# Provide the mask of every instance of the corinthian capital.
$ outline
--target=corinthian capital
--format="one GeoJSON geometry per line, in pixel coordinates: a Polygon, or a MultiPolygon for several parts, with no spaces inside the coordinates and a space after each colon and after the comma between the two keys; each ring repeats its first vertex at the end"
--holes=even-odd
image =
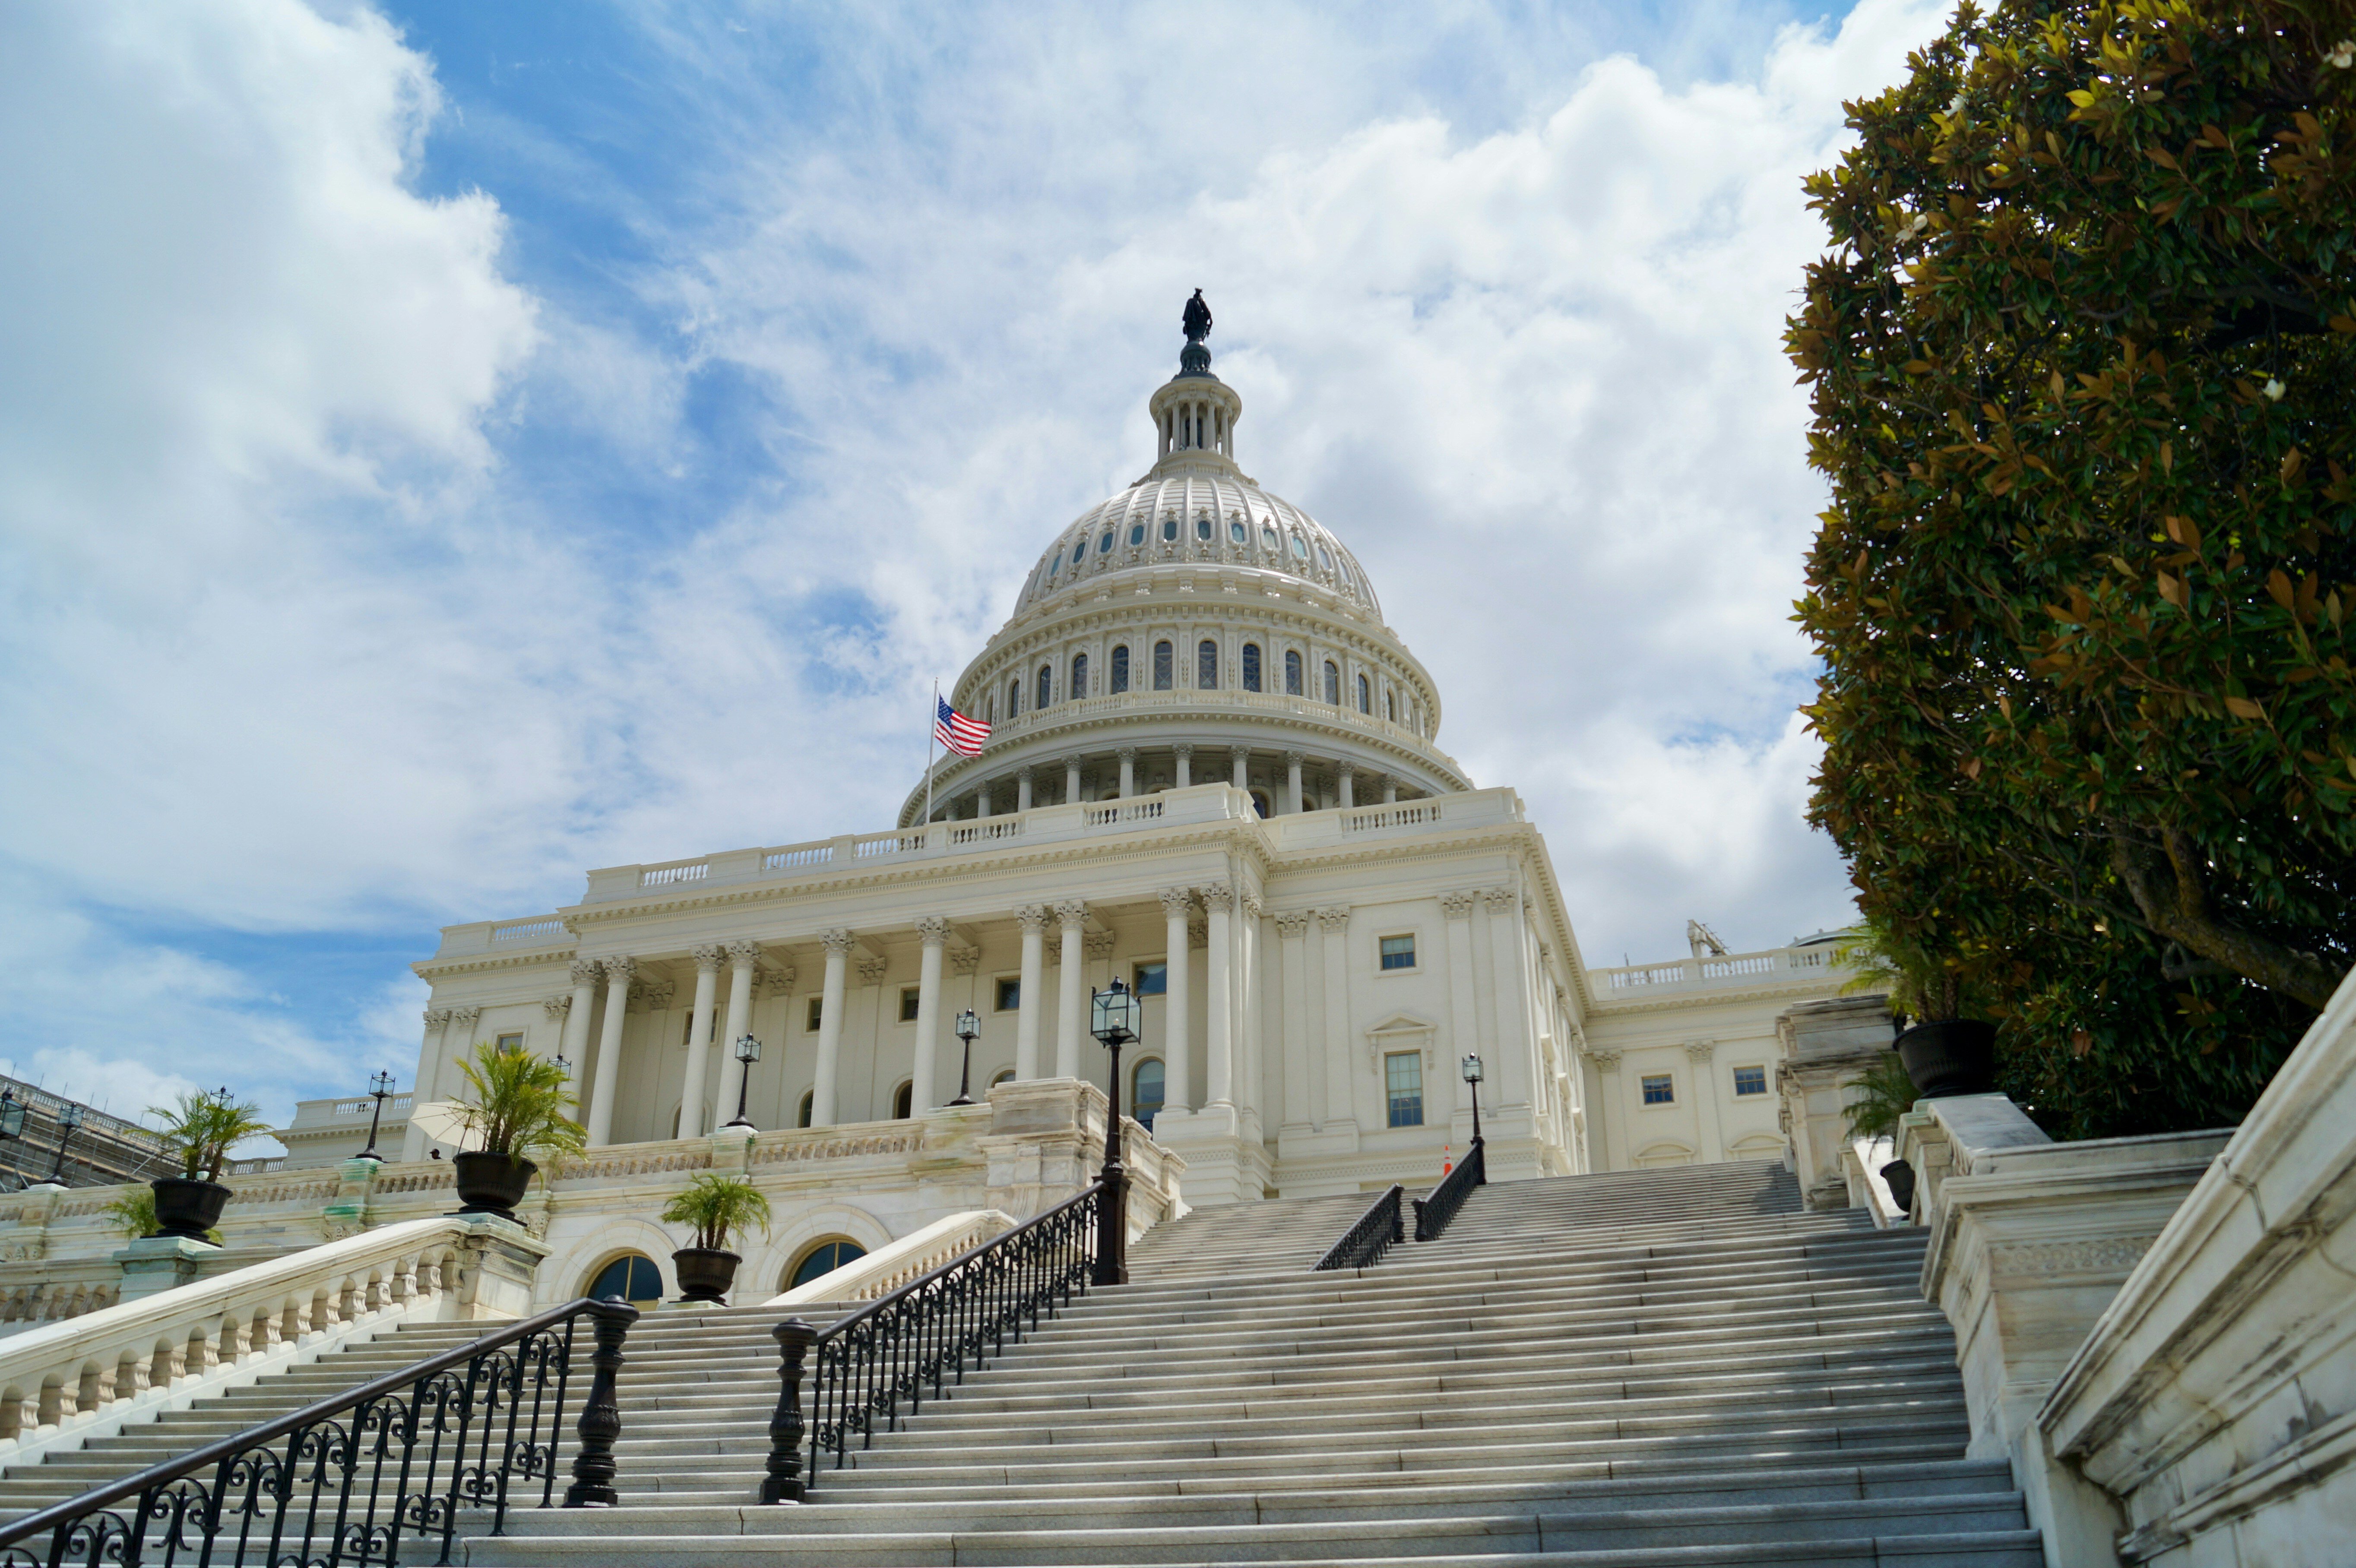
{"type": "Polygon", "coordinates": [[[935,915],[920,918],[916,923],[922,947],[945,947],[949,934],[949,922],[947,917],[935,915]]]}
{"type": "Polygon", "coordinates": [[[1162,904],[1166,919],[1184,919],[1192,912],[1193,891],[1187,888],[1165,888],[1159,891],[1157,896],[1162,904]]]}
{"type": "Polygon", "coordinates": [[[1085,901],[1075,899],[1059,901],[1055,906],[1055,911],[1063,929],[1067,932],[1082,927],[1088,912],[1085,901]]]}
{"type": "Polygon", "coordinates": [[[545,1015],[552,1020],[561,1019],[569,1015],[573,999],[570,992],[544,998],[542,1004],[545,1015]]]}
{"type": "Polygon", "coordinates": [[[634,958],[627,956],[617,956],[603,959],[601,963],[606,983],[610,985],[619,984],[626,986],[634,976],[637,965],[634,958]]]}
{"type": "Polygon", "coordinates": [[[1451,920],[1469,920],[1477,895],[1470,891],[1456,891],[1440,895],[1440,901],[1446,917],[1451,920]]]}
{"type": "Polygon", "coordinates": [[[1351,907],[1346,905],[1335,905],[1320,908],[1316,912],[1321,925],[1327,933],[1337,933],[1346,930],[1351,915],[1351,907]]]}
{"type": "Polygon", "coordinates": [[[1304,937],[1312,914],[1308,910],[1278,912],[1273,916],[1280,939],[1300,939],[1304,937]]]}
{"type": "Polygon", "coordinates": [[[821,935],[821,943],[830,955],[850,954],[856,939],[853,933],[847,929],[836,928],[824,932],[821,935]]]}
{"type": "Polygon", "coordinates": [[[1232,913],[1235,908],[1236,888],[1232,883],[1223,880],[1203,886],[1197,890],[1206,912],[1214,911],[1232,913]]]}
{"type": "Polygon", "coordinates": [[[576,958],[570,965],[570,976],[576,987],[587,987],[595,985],[600,976],[600,965],[594,959],[576,958]]]}
{"type": "Polygon", "coordinates": [[[761,943],[752,939],[739,939],[729,944],[725,951],[734,968],[757,970],[762,953],[761,943]]]}
{"type": "Polygon", "coordinates": [[[1030,934],[1044,933],[1051,912],[1045,905],[1027,904],[1016,908],[1013,912],[1023,933],[1030,934]]]}
{"type": "Polygon", "coordinates": [[[723,949],[719,944],[703,944],[692,948],[691,955],[700,974],[717,974],[723,963],[723,949]]]}

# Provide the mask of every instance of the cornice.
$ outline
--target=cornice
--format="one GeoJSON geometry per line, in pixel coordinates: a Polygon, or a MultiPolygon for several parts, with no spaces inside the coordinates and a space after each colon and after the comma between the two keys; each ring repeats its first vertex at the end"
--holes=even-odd
{"type": "Polygon", "coordinates": [[[469,955],[444,959],[430,958],[411,963],[412,972],[426,979],[527,966],[552,961],[569,962],[578,955],[578,944],[559,947],[538,947],[512,953],[469,955]]]}

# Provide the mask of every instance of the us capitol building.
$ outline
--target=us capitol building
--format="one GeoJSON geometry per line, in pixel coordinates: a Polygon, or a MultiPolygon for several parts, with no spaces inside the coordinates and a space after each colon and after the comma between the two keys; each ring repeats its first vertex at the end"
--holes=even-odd
{"type": "MultiPolygon", "coordinates": [[[[1492,1179],[1774,1157],[1786,1148],[1775,1088],[1778,1015],[1836,991],[1826,943],[1731,955],[1694,925],[1690,955],[1633,968],[1587,967],[1542,837],[1510,787],[1479,787],[1438,744],[1444,702],[1430,673],[1387,624],[1371,578],[1341,539],[1238,466],[1242,398],[1213,372],[1200,294],[1189,304],[1181,370],[1148,399],[1155,460],[1141,479],[1061,529],[1026,578],[1011,616],[954,684],[953,704],[992,727],[979,757],[950,757],[908,791],[889,829],[591,870],[580,901],[547,913],[452,926],[417,971],[434,988],[415,1080],[420,1103],[455,1095],[461,1058],[478,1041],[511,1039],[570,1064],[593,1148],[697,1139],[745,1114],[762,1132],[919,1123],[959,1093],[958,1013],[973,1012],[972,1097],[1004,1098],[1007,1083],[1105,1079],[1106,1056],[1086,1031],[1088,993],[1119,977],[1145,997],[1141,1043],[1123,1056],[1123,1099],[1182,1175],[1187,1207],[1430,1184],[1472,1135],[1462,1055],[1483,1058],[1481,1114],[1492,1179]],[[744,1083],[732,1042],[750,1034],[763,1048],[744,1083]]],[[[287,1133],[291,1167],[327,1165],[355,1151],[368,1102],[312,1102],[287,1133]]],[[[402,1159],[432,1157],[426,1125],[405,1125],[402,1159]]]]}

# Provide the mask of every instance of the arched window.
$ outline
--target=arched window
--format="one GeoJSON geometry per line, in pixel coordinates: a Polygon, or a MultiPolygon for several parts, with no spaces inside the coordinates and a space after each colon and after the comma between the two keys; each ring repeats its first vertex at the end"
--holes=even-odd
{"type": "Polygon", "coordinates": [[[995,724],[997,718],[996,707],[997,703],[996,694],[992,691],[986,699],[984,718],[986,722],[995,724]]]}
{"type": "Polygon", "coordinates": [[[1398,721],[1398,713],[1396,691],[1386,691],[1387,718],[1388,721],[1395,724],[1398,721]]]}
{"type": "Polygon", "coordinates": [[[1099,555],[1110,552],[1115,545],[1115,532],[1108,528],[1101,536],[1098,545],[1099,555]]]}
{"type": "Polygon", "coordinates": [[[1206,638],[1198,645],[1197,682],[1199,689],[1215,689],[1218,686],[1218,647],[1215,641],[1206,638]]]}
{"type": "Polygon", "coordinates": [[[913,1090],[912,1082],[904,1082],[894,1092],[892,1115],[894,1119],[907,1119],[912,1115],[913,1090]]]}
{"type": "Polygon", "coordinates": [[[663,1289],[659,1269],[649,1258],[633,1253],[613,1259],[599,1271],[585,1294],[594,1299],[618,1299],[644,1307],[659,1301],[663,1289]]]}
{"type": "Polygon", "coordinates": [[[1053,674],[1051,666],[1044,665],[1038,668],[1036,679],[1036,694],[1033,705],[1034,710],[1045,709],[1053,703],[1053,674]]]}
{"type": "Polygon", "coordinates": [[[1362,673],[1357,676],[1355,680],[1358,709],[1361,713],[1371,715],[1371,697],[1368,677],[1362,673]]]}
{"type": "Polygon", "coordinates": [[[1006,1068],[1000,1071],[991,1081],[992,1086],[1014,1081],[1015,1073],[1013,1068],[1006,1068]]]}
{"type": "Polygon", "coordinates": [[[1237,545],[1248,544],[1248,537],[1246,526],[1240,519],[1232,519],[1230,523],[1230,535],[1231,542],[1237,545]]]}
{"type": "Polygon", "coordinates": [[[1109,691],[1116,694],[1128,692],[1130,686],[1130,650],[1125,645],[1113,647],[1110,656],[1110,673],[1109,691]]]}
{"type": "Polygon", "coordinates": [[[1165,541],[1174,541],[1178,536],[1178,519],[1173,512],[1163,518],[1162,528],[1162,539],[1165,541]]]}
{"type": "Polygon", "coordinates": [[[1260,646],[1255,643],[1246,643],[1241,651],[1241,674],[1243,688],[1248,691],[1256,692],[1262,690],[1262,657],[1260,646]]]}
{"type": "Polygon", "coordinates": [[[1072,661],[1070,681],[1067,690],[1067,700],[1076,700],[1087,695],[1088,658],[1087,654],[1082,653],[1075,656],[1072,661]]]}
{"type": "Polygon", "coordinates": [[[1141,521],[1132,525],[1130,530],[1128,541],[1129,545],[1133,548],[1142,544],[1145,533],[1145,526],[1141,521]]]}
{"type": "Polygon", "coordinates": [[[1153,657],[1153,690],[1172,690],[1173,676],[1173,645],[1166,640],[1155,643],[1153,657]]]}
{"type": "Polygon", "coordinates": [[[856,1243],[846,1238],[829,1238],[813,1246],[790,1268],[782,1288],[788,1290],[799,1287],[865,1255],[865,1249],[856,1243]]]}
{"type": "Polygon", "coordinates": [[[1138,1063],[1133,1074],[1131,1091],[1131,1114],[1140,1124],[1150,1130],[1156,1115],[1164,1104],[1165,1071],[1163,1062],[1154,1058],[1138,1063]]]}
{"type": "Polygon", "coordinates": [[[1011,680],[1008,690],[1008,709],[1007,717],[1010,721],[1018,716],[1021,710],[1022,684],[1019,676],[1011,680]]]}
{"type": "Polygon", "coordinates": [[[1208,541],[1213,536],[1213,521],[1207,513],[1198,515],[1196,521],[1196,536],[1199,540],[1208,541]]]}
{"type": "Polygon", "coordinates": [[[1296,650],[1287,650],[1284,656],[1284,688],[1286,694],[1297,696],[1303,694],[1303,670],[1301,655],[1296,650]]]}
{"type": "Polygon", "coordinates": [[[1263,819],[1271,816],[1270,800],[1266,792],[1255,789],[1249,792],[1254,808],[1258,816],[1263,819]]]}
{"type": "Polygon", "coordinates": [[[1275,528],[1270,525],[1263,524],[1260,530],[1262,547],[1272,551],[1280,549],[1279,536],[1275,528]]]}
{"type": "Polygon", "coordinates": [[[1308,560],[1308,551],[1306,542],[1302,537],[1297,534],[1291,538],[1291,550],[1295,558],[1304,562],[1308,560]]]}
{"type": "Polygon", "coordinates": [[[1317,549],[1317,558],[1322,568],[1329,571],[1333,570],[1333,559],[1325,547],[1321,544],[1317,549]]]}
{"type": "Polygon", "coordinates": [[[1341,705],[1340,677],[1338,667],[1334,662],[1328,660],[1323,663],[1323,697],[1326,703],[1337,707],[1341,705]]]}
{"type": "Polygon", "coordinates": [[[798,1103],[796,1126],[799,1128],[809,1128],[812,1124],[814,1099],[814,1091],[805,1091],[798,1103]]]}

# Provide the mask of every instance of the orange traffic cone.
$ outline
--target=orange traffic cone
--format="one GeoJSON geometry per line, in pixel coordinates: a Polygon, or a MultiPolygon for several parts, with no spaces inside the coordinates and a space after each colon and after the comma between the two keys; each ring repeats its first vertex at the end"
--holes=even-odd
{"type": "Polygon", "coordinates": [[[1452,1171],[1452,1150],[1451,1146],[1443,1146],[1443,1166],[1442,1174],[1444,1178],[1452,1171]]]}

